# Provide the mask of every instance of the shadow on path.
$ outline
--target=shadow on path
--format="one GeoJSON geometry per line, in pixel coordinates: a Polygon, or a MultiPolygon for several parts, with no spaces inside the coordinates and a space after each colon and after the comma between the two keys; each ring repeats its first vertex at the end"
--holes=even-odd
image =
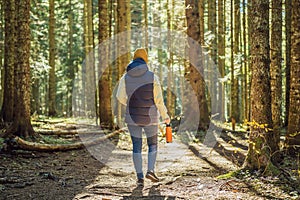
{"type": "Polygon", "coordinates": [[[148,195],[144,196],[143,193],[144,188],[139,186],[133,189],[132,194],[129,196],[123,197],[124,200],[133,200],[137,199],[150,200],[174,200],[179,197],[171,196],[162,195],[159,188],[159,185],[153,185],[149,190],[149,191],[148,195]]]}

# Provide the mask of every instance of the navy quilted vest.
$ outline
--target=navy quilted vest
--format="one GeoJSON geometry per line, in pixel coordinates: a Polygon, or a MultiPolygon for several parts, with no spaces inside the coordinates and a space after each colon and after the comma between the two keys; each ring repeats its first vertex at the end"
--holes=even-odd
{"type": "Polygon", "coordinates": [[[147,65],[143,59],[138,58],[134,60],[128,65],[127,69],[127,73],[125,77],[126,92],[128,97],[127,104],[125,120],[126,123],[133,125],[145,126],[158,123],[158,114],[157,107],[155,106],[153,90],[154,86],[154,76],[153,72],[149,71],[147,65]]]}

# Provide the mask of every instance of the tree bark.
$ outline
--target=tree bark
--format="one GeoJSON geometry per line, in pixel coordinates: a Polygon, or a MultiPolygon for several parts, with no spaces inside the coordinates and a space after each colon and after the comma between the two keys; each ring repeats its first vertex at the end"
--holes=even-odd
{"type": "Polygon", "coordinates": [[[35,136],[35,134],[31,124],[30,117],[30,66],[29,62],[30,56],[30,0],[24,0],[22,1],[16,1],[16,10],[18,14],[16,17],[17,21],[16,32],[17,39],[16,44],[16,55],[18,59],[15,65],[15,89],[16,87],[15,99],[17,99],[14,110],[19,111],[14,113],[14,118],[13,123],[10,129],[8,129],[5,136],[15,135],[26,138],[35,136]]]}
{"type": "Polygon", "coordinates": [[[286,60],[286,66],[285,70],[286,74],[285,79],[286,80],[285,87],[286,88],[285,93],[285,126],[289,125],[288,124],[289,118],[288,120],[289,115],[290,97],[290,77],[291,57],[291,28],[292,4],[292,0],[285,0],[285,19],[286,39],[286,54],[285,52],[286,60]]]}
{"type": "MultiPolygon", "coordinates": [[[[3,103],[3,99],[4,91],[3,92],[4,86],[4,67],[3,63],[4,49],[4,43],[1,43],[0,46],[0,85],[2,89],[0,92],[0,107],[2,108],[3,103]]],[[[4,12],[3,5],[4,7],[4,2],[1,0],[0,3],[0,40],[3,41],[4,41],[4,32],[5,32],[3,24],[4,24],[4,20],[3,18],[4,12]]]]}
{"type": "Polygon", "coordinates": [[[130,34],[126,33],[126,31],[130,31],[131,27],[130,6],[130,1],[128,0],[118,0],[117,6],[118,26],[118,33],[122,33],[122,36],[118,42],[118,51],[125,55],[120,55],[120,59],[118,59],[119,78],[121,78],[121,77],[125,71],[125,68],[129,62],[130,58],[130,50],[129,46],[130,42],[130,34]]]}
{"type": "MultiPolygon", "coordinates": [[[[130,0],[118,0],[117,3],[117,31],[120,35],[120,36],[117,42],[117,49],[119,56],[117,60],[118,71],[118,75],[117,82],[125,72],[125,69],[129,62],[130,58],[130,41],[131,35],[130,37],[131,23],[130,0]]],[[[121,123],[121,104],[118,104],[117,113],[118,111],[117,118],[118,123],[121,123]]]]}
{"type": "Polygon", "coordinates": [[[198,128],[200,130],[207,130],[209,125],[209,119],[207,102],[205,92],[205,82],[203,77],[204,73],[203,65],[201,58],[202,53],[200,48],[197,48],[201,40],[200,35],[200,31],[199,12],[198,1],[194,0],[186,0],[185,2],[187,9],[186,8],[187,30],[187,35],[194,40],[188,40],[189,46],[188,51],[190,62],[189,67],[185,73],[185,77],[187,78],[191,85],[197,96],[200,115],[199,123],[198,128]]]}
{"type": "Polygon", "coordinates": [[[145,33],[144,32],[145,36],[144,36],[145,38],[145,47],[148,51],[149,42],[148,33],[148,11],[147,0],[144,0],[144,19],[145,33]]]}
{"type": "Polygon", "coordinates": [[[82,82],[84,90],[85,97],[83,97],[83,104],[85,112],[85,116],[88,117],[94,117],[96,113],[95,114],[96,109],[95,100],[96,87],[95,80],[95,61],[94,63],[95,58],[93,50],[94,44],[93,24],[92,1],[90,0],[84,0],[84,30],[85,60],[84,65],[82,71],[83,78],[82,82]]]}
{"type": "Polygon", "coordinates": [[[69,4],[68,23],[68,59],[67,76],[68,80],[67,85],[67,101],[66,108],[67,116],[72,116],[73,103],[72,99],[73,99],[72,95],[74,79],[75,79],[75,67],[73,61],[74,61],[73,56],[73,42],[74,44],[73,36],[73,32],[74,32],[73,28],[73,24],[74,16],[73,9],[72,0],[69,0],[69,4]]]}
{"type": "Polygon", "coordinates": [[[244,56],[243,67],[243,99],[242,97],[244,104],[243,102],[244,108],[244,120],[245,118],[248,122],[250,118],[249,114],[249,98],[248,79],[248,56],[247,47],[248,45],[247,34],[249,30],[247,24],[246,12],[248,12],[248,8],[246,5],[246,0],[243,0],[243,30],[243,52],[244,56]]]}
{"type": "Polygon", "coordinates": [[[99,144],[100,142],[111,139],[112,138],[125,130],[125,128],[121,129],[120,129],[108,134],[100,137],[96,139],[94,135],[92,141],[80,142],[78,142],[70,144],[48,144],[32,142],[26,141],[19,137],[16,137],[14,138],[19,147],[26,150],[37,151],[48,151],[52,152],[53,151],[63,151],[79,149],[86,147],[88,147],[99,144]]]}
{"type": "Polygon", "coordinates": [[[4,9],[5,30],[4,53],[4,87],[5,85],[4,92],[4,96],[1,114],[4,121],[7,122],[11,122],[13,121],[14,109],[14,87],[15,89],[14,82],[14,68],[16,60],[15,59],[16,51],[15,47],[16,39],[16,34],[15,30],[16,26],[15,17],[16,14],[15,9],[15,2],[16,1],[13,0],[9,1],[3,1],[4,9]]]}
{"type": "Polygon", "coordinates": [[[49,108],[48,115],[50,116],[54,116],[57,114],[56,111],[56,86],[55,67],[56,45],[55,38],[55,14],[54,9],[55,11],[55,5],[54,0],[49,0],[49,50],[49,64],[50,68],[49,77],[49,88],[48,92],[49,96],[49,102],[48,100],[49,108]]]}
{"type": "Polygon", "coordinates": [[[271,36],[270,57],[271,61],[270,65],[271,85],[271,95],[272,114],[273,128],[275,141],[279,146],[280,138],[281,117],[282,95],[282,68],[281,70],[282,53],[282,0],[272,0],[272,19],[271,36]]]}
{"type": "Polygon", "coordinates": [[[251,129],[249,139],[249,146],[247,156],[245,160],[244,167],[251,169],[263,169],[267,173],[275,173],[272,169],[272,157],[274,153],[278,148],[278,144],[274,142],[274,135],[271,130],[272,126],[271,101],[270,80],[270,72],[269,61],[270,63],[269,53],[270,49],[269,44],[269,0],[252,0],[249,13],[252,20],[252,26],[256,28],[256,30],[252,32],[250,40],[251,52],[252,73],[251,84],[251,129]]]}
{"type": "MultiPolygon", "coordinates": [[[[222,78],[225,76],[225,13],[224,0],[219,0],[218,3],[218,67],[221,79],[222,78]]],[[[219,83],[219,91],[218,89],[219,95],[219,100],[218,107],[219,105],[218,111],[220,111],[218,118],[219,119],[222,121],[225,121],[225,104],[224,83],[219,83]]]]}
{"type": "Polygon", "coordinates": [[[172,28],[172,24],[171,5],[170,0],[168,0],[166,5],[167,15],[167,27],[168,35],[167,42],[168,54],[169,54],[167,62],[167,92],[167,98],[166,105],[168,112],[169,115],[172,119],[175,115],[174,104],[175,104],[172,91],[172,85],[173,81],[172,76],[172,66],[173,62],[172,45],[172,39],[171,34],[172,28]]]}
{"type": "Polygon", "coordinates": [[[108,53],[109,47],[108,45],[101,44],[106,40],[107,40],[109,35],[108,6],[107,0],[99,0],[98,7],[99,5],[99,33],[98,37],[100,46],[99,53],[99,72],[102,72],[102,74],[99,74],[99,108],[100,120],[101,124],[102,124],[111,128],[113,127],[113,119],[111,105],[111,97],[112,93],[111,89],[111,85],[110,70],[108,61],[109,51],[108,53]]]}
{"type": "Polygon", "coordinates": [[[238,61],[240,40],[239,41],[240,33],[240,5],[239,7],[240,1],[238,0],[233,0],[231,5],[233,13],[231,13],[233,30],[231,30],[234,38],[231,38],[232,42],[233,54],[231,62],[231,116],[235,122],[240,122],[240,111],[239,92],[239,86],[238,88],[239,83],[239,79],[236,72],[240,70],[240,61],[238,61]]]}
{"type": "Polygon", "coordinates": [[[211,37],[212,37],[210,47],[209,46],[211,59],[214,62],[210,62],[208,59],[206,65],[208,65],[209,75],[208,87],[210,88],[210,91],[208,99],[208,106],[209,110],[213,115],[217,113],[217,106],[212,104],[218,101],[217,100],[216,84],[217,84],[215,80],[216,78],[215,73],[216,75],[215,69],[216,71],[215,65],[217,65],[217,60],[218,62],[217,55],[217,32],[216,6],[216,2],[215,0],[206,1],[208,2],[208,21],[207,19],[208,25],[208,31],[210,31],[211,37]]]}
{"type": "Polygon", "coordinates": [[[299,127],[300,121],[300,75],[299,77],[300,71],[300,51],[299,53],[300,45],[300,26],[299,28],[300,20],[300,2],[297,0],[292,0],[292,22],[291,49],[290,84],[290,97],[289,116],[287,138],[287,143],[290,154],[295,154],[300,152],[300,125],[299,127]]]}

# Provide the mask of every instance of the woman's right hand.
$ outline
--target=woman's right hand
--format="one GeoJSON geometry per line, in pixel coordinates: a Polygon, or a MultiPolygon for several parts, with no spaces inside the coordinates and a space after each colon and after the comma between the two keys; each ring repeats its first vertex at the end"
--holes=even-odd
{"type": "Polygon", "coordinates": [[[165,120],[165,124],[170,124],[170,120],[171,122],[170,118],[166,118],[165,120]]]}

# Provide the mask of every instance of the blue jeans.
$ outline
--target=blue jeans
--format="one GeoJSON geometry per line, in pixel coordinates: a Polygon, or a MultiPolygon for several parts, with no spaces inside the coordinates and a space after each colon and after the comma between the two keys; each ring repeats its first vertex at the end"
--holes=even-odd
{"type": "Polygon", "coordinates": [[[155,165],[157,153],[157,141],[158,125],[143,126],[139,126],[131,125],[128,124],[128,128],[130,133],[133,147],[133,160],[138,179],[140,179],[144,178],[142,166],[142,131],[144,130],[145,133],[147,137],[148,151],[148,171],[150,171],[154,172],[155,165]]]}

